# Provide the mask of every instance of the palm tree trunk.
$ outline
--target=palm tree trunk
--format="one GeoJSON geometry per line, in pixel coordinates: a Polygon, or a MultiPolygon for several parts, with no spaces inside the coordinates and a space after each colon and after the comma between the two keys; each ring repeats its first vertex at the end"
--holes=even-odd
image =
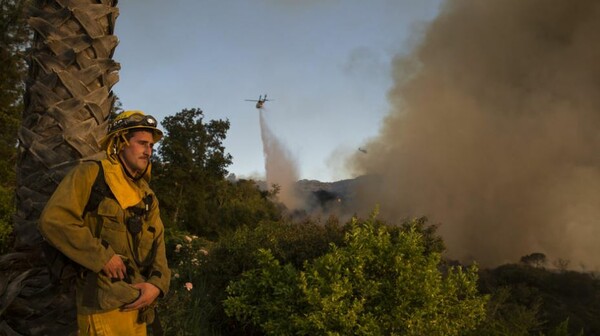
{"type": "Polygon", "coordinates": [[[59,183],[71,167],[82,160],[100,157],[99,141],[106,133],[108,119],[115,99],[111,89],[118,80],[119,64],[111,60],[118,40],[113,34],[115,21],[118,15],[117,0],[37,0],[32,7],[29,23],[36,32],[31,52],[29,75],[25,97],[25,107],[19,132],[19,156],[17,166],[17,211],[14,224],[15,252],[0,258],[0,334],[14,335],[65,335],[75,330],[75,310],[72,291],[60,293],[52,286],[40,250],[42,238],[37,229],[37,221],[45,204],[59,183]]]}

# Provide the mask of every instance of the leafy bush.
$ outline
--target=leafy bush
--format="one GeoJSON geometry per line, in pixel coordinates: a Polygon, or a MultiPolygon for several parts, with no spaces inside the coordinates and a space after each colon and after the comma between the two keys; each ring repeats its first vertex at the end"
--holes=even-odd
{"type": "Polygon", "coordinates": [[[158,311],[166,334],[179,336],[190,335],[197,335],[200,330],[202,335],[219,335],[218,332],[209,332],[208,326],[204,322],[208,314],[205,295],[204,283],[197,276],[198,270],[205,263],[211,247],[214,243],[182,231],[176,231],[172,229],[166,229],[167,255],[172,274],[170,290],[166,297],[159,301],[158,311]]]}
{"type": "Polygon", "coordinates": [[[343,229],[334,217],[324,223],[310,220],[299,223],[265,221],[253,228],[245,226],[222,237],[220,241],[215,243],[192,236],[186,233],[171,230],[167,231],[167,243],[169,263],[174,275],[170,294],[160,304],[159,310],[168,314],[169,334],[178,335],[200,334],[205,335],[250,335],[261,332],[255,328],[241,324],[224,313],[222,302],[226,297],[225,289],[230,282],[238,279],[244,271],[259,267],[255,252],[262,248],[268,248],[275,252],[277,257],[290,263],[301,265],[306,260],[315,258],[327,252],[330,242],[343,242],[343,229]],[[189,282],[194,287],[188,291],[184,285],[189,282]]]}
{"type": "Polygon", "coordinates": [[[522,260],[521,264],[506,264],[490,270],[483,270],[480,274],[480,281],[479,285],[481,292],[492,294],[488,311],[488,316],[485,323],[480,326],[480,332],[475,335],[487,334],[494,335],[597,335],[600,331],[600,323],[597,317],[600,312],[600,280],[592,274],[580,273],[572,271],[560,271],[531,266],[522,260]]]}
{"type": "Polygon", "coordinates": [[[538,300],[529,305],[515,302],[511,302],[511,292],[509,287],[500,287],[491,294],[490,299],[486,307],[487,312],[485,321],[478,326],[476,330],[471,335],[475,336],[479,335],[496,336],[520,336],[537,335],[541,327],[542,323],[539,318],[539,310],[540,304],[538,300]]]}
{"type": "Polygon", "coordinates": [[[257,256],[259,267],[245,272],[239,280],[233,282],[227,289],[229,296],[224,302],[226,313],[244,323],[257,327],[269,335],[296,334],[305,335],[461,335],[474,328],[484,317],[487,297],[478,295],[476,287],[477,269],[474,265],[464,271],[461,267],[450,268],[446,274],[440,273],[441,254],[434,251],[428,252],[422,234],[413,226],[410,230],[400,231],[396,240],[391,236],[387,227],[376,223],[374,217],[364,222],[353,221],[345,235],[344,246],[333,245],[329,252],[313,260],[305,261],[302,272],[290,263],[281,263],[269,248],[260,249],[257,256]]]}

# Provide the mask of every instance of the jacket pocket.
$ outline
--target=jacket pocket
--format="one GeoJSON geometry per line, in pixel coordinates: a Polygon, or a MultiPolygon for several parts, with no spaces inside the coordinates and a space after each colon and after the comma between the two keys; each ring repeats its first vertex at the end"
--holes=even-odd
{"type": "Polygon", "coordinates": [[[155,233],[153,232],[154,228],[150,226],[141,232],[140,242],[137,253],[139,257],[139,261],[144,265],[148,265],[151,264],[155,257],[155,233]]]}
{"type": "Polygon", "coordinates": [[[119,254],[125,254],[127,247],[127,235],[126,228],[123,222],[123,211],[116,201],[111,199],[105,199],[99,204],[97,212],[101,222],[100,235],[101,238],[108,242],[115,252],[119,254]]]}
{"type": "Polygon", "coordinates": [[[139,297],[140,293],[139,289],[136,288],[124,281],[117,281],[113,282],[106,276],[101,274],[98,278],[98,302],[101,309],[108,310],[119,308],[134,301],[139,297]]]}

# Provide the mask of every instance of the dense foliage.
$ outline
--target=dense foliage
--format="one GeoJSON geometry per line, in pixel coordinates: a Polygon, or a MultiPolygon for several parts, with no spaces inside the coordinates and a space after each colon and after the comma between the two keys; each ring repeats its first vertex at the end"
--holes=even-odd
{"type": "Polygon", "coordinates": [[[153,183],[155,191],[160,195],[162,215],[167,227],[186,231],[214,239],[225,232],[243,225],[254,225],[263,219],[277,219],[279,215],[278,208],[269,199],[273,196],[272,192],[259,190],[254,181],[230,181],[226,179],[227,168],[232,162],[232,156],[224,151],[223,141],[229,128],[229,121],[213,120],[205,123],[203,112],[199,109],[185,109],[173,116],[166,117],[161,123],[166,132],[158,150],[154,173],[155,179],[153,183]]]}
{"type": "Polygon", "coordinates": [[[185,109],[172,116],[166,117],[161,123],[166,132],[158,150],[158,157],[159,161],[156,165],[156,173],[155,190],[161,195],[163,215],[167,222],[183,229],[196,229],[202,227],[209,233],[208,227],[211,223],[209,203],[214,197],[219,185],[224,179],[226,168],[231,162],[231,156],[225,152],[222,142],[229,127],[229,121],[211,121],[207,123],[203,123],[203,112],[199,109],[185,109]],[[203,222],[195,228],[196,221],[203,222]]]}
{"type": "MultiPolygon", "coordinates": [[[[160,312],[170,335],[261,335],[282,332],[288,328],[318,326],[327,327],[344,325],[340,321],[354,321],[349,308],[369,307],[381,314],[386,312],[384,302],[399,309],[408,305],[392,294],[414,295],[412,303],[419,307],[436,308],[435,304],[425,305],[429,296],[424,292],[437,287],[421,285],[432,280],[439,285],[445,281],[469,280],[470,293],[476,297],[471,302],[489,298],[485,308],[485,317],[477,307],[478,324],[469,332],[465,330],[461,335],[489,335],[506,336],[527,335],[544,336],[595,335],[600,291],[600,281],[591,274],[568,271],[553,271],[522,264],[514,264],[479,271],[479,292],[474,294],[472,284],[476,277],[470,269],[445,273],[448,265],[441,260],[436,268],[427,263],[433,256],[440,257],[441,240],[423,218],[407,222],[398,227],[377,223],[369,232],[367,223],[340,225],[334,217],[324,223],[308,220],[301,222],[262,222],[253,228],[241,227],[215,242],[190,235],[170,235],[168,250],[170,264],[174,272],[171,292],[160,304],[160,312]],[[400,283],[387,290],[385,298],[376,304],[364,299],[368,290],[358,288],[357,283],[380,283],[391,270],[382,266],[389,258],[365,252],[377,244],[408,247],[414,246],[417,241],[422,255],[412,263],[407,257],[397,266],[406,270],[400,283]],[[311,319],[299,319],[292,325],[290,318],[299,309],[311,319]],[[389,233],[389,241],[374,239],[382,232],[389,233]],[[229,317],[225,312],[224,301],[229,305],[229,317]],[[374,235],[373,239],[363,239],[366,233],[374,235]],[[364,231],[356,235],[357,224],[364,231]],[[355,237],[354,246],[350,244],[349,237],[355,237]],[[372,276],[357,277],[371,272],[372,276]],[[227,287],[232,294],[228,300],[227,287]],[[422,272],[430,266],[431,272],[422,272]]],[[[439,313],[447,318],[465,306],[452,307],[439,313]]],[[[427,314],[413,314],[414,318],[428,318],[427,314]]],[[[436,291],[438,301],[447,294],[436,291]]],[[[370,294],[378,287],[370,285],[370,294]]],[[[320,329],[311,334],[323,334],[320,329]]],[[[376,327],[380,328],[386,323],[379,323],[376,327]]]]}
{"type": "Polygon", "coordinates": [[[18,0],[1,0],[0,5],[0,254],[6,252],[10,245],[10,233],[12,229],[12,218],[15,210],[14,199],[15,181],[16,177],[15,172],[17,140],[17,133],[20,122],[20,116],[23,109],[23,96],[25,89],[25,78],[27,71],[25,62],[26,50],[31,40],[31,34],[26,24],[25,8],[28,1],[18,0]]]}
{"type": "Polygon", "coordinates": [[[489,335],[528,335],[540,333],[550,335],[600,335],[600,321],[597,317],[600,313],[600,279],[592,274],[565,270],[550,270],[539,266],[535,267],[522,263],[503,265],[494,269],[483,270],[480,274],[480,291],[493,294],[492,302],[489,308],[490,314],[488,321],[482,328],[486,328],[489,335]],[[505,329],[508,333],[498,333],[505,329]],[[489,332],[496,329],[495,333],[489,332]]]}
{"type": "Polygon", "coordinates": [[[275,258],[269,249],[260,249],[258,253],[259,267],[244,273],[240,280],[233,282],[228,288],[229,297],[225,301],[226,311],[240,320],[258,326],[268,335],[461,335],[473,329],[483,317],[486,298],[477,293],[477,269],[473,266],[465,270],[460,267],[450,268],[446,274],[440,273],[441,255],[435,252],[427,253],[423,236],[413,228],[402,232],[394,240],[385,226],[377,226],[373,219],[362,222],[353,221],[342,246],[333,245],[328,253],[310,262],[306,262],[300,271],[291,264],[284,264],[275,258]]]}
{"type": "Polygon", "coordinates": [[[324,223],[312,220],[296,223],[285,221],[263,221],[254,227],[245,226],[224,235],[218,242],[213,243],[189,235],[176,237],[169,240],[177,243],[169,245],[168,249],[170,264],[177,276],[173,281],[173,292],[161,303],[162,309],[171,312],[181,310],[180,302],[187,300],[200,309],[188,310],[189,306],[177,314],[182,319],[171,320],[173,326],[181,326],[172,334],[183,335],[193,335],[197,334],[208,335],[246,335],[261,334],[259,330],[238,321],[225,314],[222,302],[227,297],[225,289],[231,281],[238,279],[244,271],[258,268],[258,260],[255,252],[262,248],[268,248],[280,260],[300,267],[304,261],[313,259],[327,252],[330,242],[341,243],[343,240],[343,227],[333,218],[324,223]],[[193,290],[187,291],[183,286],[188,282],[193,284],[193,290]],[[185,321],[185,325],[180,325],[185,321]]]}

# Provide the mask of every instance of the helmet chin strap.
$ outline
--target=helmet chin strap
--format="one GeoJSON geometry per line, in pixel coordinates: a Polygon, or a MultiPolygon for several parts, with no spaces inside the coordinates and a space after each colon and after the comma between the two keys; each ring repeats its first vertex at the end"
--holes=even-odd
{"type": "Polygon", "coordinates": [[[137,181],[141,179],[146,173],[148,169],[150,164],[148,163],[142,173],[138,176],[136,177],[132,176],[127,167],[128,167],[123,161],[120,155],[121,154],[117,154],[117,157],[121,165],[122,165],[127,176],[134,181],[137,181]]]}

